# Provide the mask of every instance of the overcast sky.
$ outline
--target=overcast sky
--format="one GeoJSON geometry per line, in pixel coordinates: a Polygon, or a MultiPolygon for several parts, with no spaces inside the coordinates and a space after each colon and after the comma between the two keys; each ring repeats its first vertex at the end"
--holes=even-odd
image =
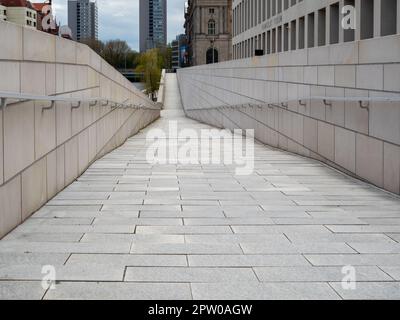
{"type": "MultiPolygon", "coordinates": [[[[97,0],[99,12],[99,37],[101,40],[118,39],[126,40],[133,50],[139,50],[139,0],[97,0]]],[[[168,41],[175,39],[176,35],[184,32],[183,26],[184,22],[184,6],[185,0],[167,0],[168,6],[168,41]]],[[[63,25],[68,24],[67,15],[67,4],[68,0],[53,0],[55,13],[58,21],[63,25]]]]}

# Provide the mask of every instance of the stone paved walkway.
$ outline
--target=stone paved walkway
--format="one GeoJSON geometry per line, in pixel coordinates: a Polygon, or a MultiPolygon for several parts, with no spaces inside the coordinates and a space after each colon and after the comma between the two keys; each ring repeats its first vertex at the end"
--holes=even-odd
{"type": "MultiPolygon", "coordinates": [[[[249,176],[235,176],[233,166],[215,165],[151,165],[146,162],[146,132],[152,128],[167,128],[169,119],[161,119],[150,127],[130,139],[121,147],[95,163],[75,182],[0,242],[0,298],[35,299],[326,299],[383,298],[400,299],[400,200],[373,187],[343,175],[319,163],[257,144],[255,152],[255,172],[249,176]],[[41,285],[43,265],[55,266],[57,283],[55,290],[44,290],[41,285]],[[348,265],[354,266],[357,278],[356,290],[344,290],[341,283],[344,276],[341,268],[348,265]]],[[[208,127],[185,118],[178,118],[179,128],[189,127],[197,130],[208,127]]],[[[166,87],[176,85],[171,77],[166,87]]]]}

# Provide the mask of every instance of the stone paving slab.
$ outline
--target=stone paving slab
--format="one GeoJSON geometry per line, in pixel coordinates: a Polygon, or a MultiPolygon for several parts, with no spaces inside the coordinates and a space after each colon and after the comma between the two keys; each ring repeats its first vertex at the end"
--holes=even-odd
{"type": "Polygon", "coordinates": [[[213,243],[217,244],[226,243],[260,243],[290,243],[289,239],[283,234],[222,234],[218,234],[214,235],[185,235],[184,237],[186,243],[213,243]]]}
{"type": "Polygon", "coordinates": [[[392,300],[400,300],[400,282],[358,282],[355,290],[344,290],[340,283],[330,283],[330,285],[343,299],[352,300],[381,300],[385,299],[392,300]]]}
{"type": "Polygon", "coordinates": [[[326,254],[334,254],[355,253],[357,252],[345,243],[329,243],[323,242],[321,243],[305,243],[297,244],[287,243],[283,244],[279,243],[242,243],[241,246],[245,254],[277,254],[281,253],[288,254],[311,254],[315,253],[326,254]]]}
{"type": "Polygon", "coordinates": [[[296,211],[295,210],[291,211],[264,211],[260,210],[250,211],[242,210],[244,211],[237,210],[235,211],[231,210],[224,210],[224,213],[226,217],[231,218],[266,218],[266,217],[271,218],[310,218],[310,214],[309,214],[305,211],[300,210],[296,211]]]}
{"type": "Polygon", "coordinates": [[[16,241],[37,242],[80,242],[82,238],[85,234],[83,233],[12,233],[3,238],[4,241],[16,241]]]}
{"type": "Polygon", "coordinates": [[[274,224],[273,220],[267,217],[253,218],[249,217],[237,218],[228,218],[223,218],[184,218],[184,224],[188,226],[216,226],[227,225],[231,226],[236,225],[270,225],[274,224]]]}
{"type": "Polygon", "coordinates": [[[337,300],[341,297],[326,283],[272,283],[237,282],[233,283],[196,283],[191,285],[193,297],[196,300],[281,300],[337,300]]]}
{"type": "Polygon", "coordinates": [[[239,234],[280,234],[293,233],[310,234],[314,233],[315,234],[332,234],[325,226],[321,225],[315,225],[317,226],[309,225],[301,225],[303,226],[293,225],[282,226],[274,225],[268,226],[232,226],[233,232],[239,234]]]}
{"type": "Polygon", "coordinates": [[[243,281],[258,282],[257,278],[251,268],[193,268],[187,267],[183,268],[163,267],[165,268],[144,267],[128,267],[126,271],[125,280],[129,282],[172,282],[185,283],[183,282],[192,283],[207,283],[228,282],[243,281]]]}
{"type": "Polygon", "coordinates": [[[383,266],[379,268],[384,271],[386,273],[392,278],[397,281],[400,281],[400,267],[396,266],[395,267],[387,266],[383,266]]]}
{"type": "Polygon", "coordinates": [[[345,266],[349,265],[356,266],[400,266],[400,254],[348,254],[344,255],[340,254],[315,254],[311,255],[304,255],[310,263],[316,266],[345,266]]]}
{"type": "MultiPolygon", "coordinates": [[[[69,264],[65,266],[55,266],[54,268],[57,281],[122,281],[124,276],[125,268],[124,266],[115,265],[87,264],[75,265],[69,264]]],[[[46,273],[42,273],[43,269],[43,265],[9,265],[7,266],[0,266],[0,280],[9,280],[22,281],[26,280],[33,281],[41,281],[46,273]]]]}
{"type": "Polygon", "coordinates": [[[153,266],[162,267],[167,266],[180,267],[188,265],[186,255],[160,254],[151,254],[145,253],[147,254],[72,254],[67,261],[66,265],[72,265],[76,264],[80,265],[93,264],[109,265],[150,267],[153,266]]]}
{"type": "MultiPolygon", "coordinates": [[[[396,225],[383,225],[385,226],[377,225],[361,225],[363,226],[357,225],[327,225],[326,227],[330,230],[335,233],[390,233],[400,233],[400,226],[396,225]]],[[[400,215],[400,210],[399,213],[400,215]]]]}
{"type": "Polygon", "coordinates": [[[84,225],[73,225],[75,226],[67,225],[39,225],[31,226],[22,224],[12,232],[19,233],[57,233],[55,234],[64,233],[134,233],[136,226],[134,225],[92,225],[88,226],[84,225]]]}
{"type": "Polygon", "coordinates": [[[184,235],[169,235],[147,234],[118,234],[86,233],[82,238],[81,236],[80,242],[89,242],[93,243],[100,242],[126,242],[146,244],[147,243],[166,243],[170,244],[179,243],[183,244],[185,241],[184,235]]]}
{"type": "Polygon", "coordinates": [[[359,219],[366,223],[372,225],[400,225],[400,218],[363,218],[359,219]]]}
{"type": "Polygon", "coordinates": [[[140,254],[148,253],[149,254],[239,254],[244,253],[238,244],[213,244],[193,243],[175,244],[171,243],[165,244],[147,244],[133,243],[131,247],[131,253],[135,254],[139,253],[140,254]]]}
{"type": "Polygon", "coordinates": [[[338,218],[283,218],[271,218],[275,225],[365,225],[368,223],[356,218],[346,217],[338,218]]]}
{"type": "MultiPolygon", "coordinates": [[[[176,120],[179,128],[206,129],[211,128],[188,118],[173,118],[159,120],[126,141],[124,145],[95,162],[83,175],[21,225],[0,241],[0,299],[288,299],[400,299],[400,198],[345,175],[318,162],[255,143],[254,172],[247,176],[235,176],[235,166],[220,164],[160,164],[147,162],[146,155],[149,144],[145,138],[150,129],[162,129],[169,135],[169,121],[176,120]],[[41,286],[42,266],[54,266],[58,280],[55,290],[44,291],[41,286]],[[354,267],[357,290],[346,290],[342,285],[344,266],[354,267]]],[[[186,142],[167,135],[165,142],[178,146],[186,142]]],[[[167,101],[179,104],[178,89],[167,101]]],[[[177,89],[175,81],[167,84],[177,89]]]]}
{"type": "Polygon", "coordinates": [[[66,217],[59,219],[44,219],[35,217],[26,221],[25,226],[29,227],[30,226],[50,226],[48,225],[55,226],[82,226],[86,225],[89,226],[93,224],[94,220],[95,219],[91,217],[89,218],[81,218],[83,217],[76,218],[72,218],[66,217]]]}
{"type": "Polygon", "coordinates": [[[45,291],[41,286],[41,282],[25,281],[0,281],[0,300],[39,300],[43,298],[45,291]]]}
{"type": "MultiPolygon", "coordinates": [[[[37,212],[30,218],[49,218],[47,219],[56,218],[58,219],[63,218],[90,218],[103,217],[107,217],[107,214],[100,211],[70,211],[62,210],[58,211],[56,210],[52,210],[54,211],[42,212],[37,212]]],[[[127,213],[114,212],[116,213],[112,213],[114,218],[116,216],[122,216],[120,217],[126,216],[127,213]]],[[[133,217],[138,217],[139,215],[139,211],[131,211],[133,212],[129,212],[132,216],[133,217]]]]}
{"type": "MultiPolygon", "coordinates": [[[[336,281],[340,282],[345,277],[342,271],[342,267],[311,267],[309,266],[305,267],[302,266],[298,267],[258,267],[254,268],[254,271],[261,282],[327,282],[336,281]]],[[[393,281],[393,279],[386,273],[377,267],[373,266],[361,266],[357,268],[357,281],[393,281]]]]}
{"type": "Polygon", "coordinates": [[[230,226],[160,226],[162,227],[156,226],[138,226],[135,231],[139,234],[184,234],[182,235],[189,234],[229,234],[233,233],[230,226]]]}
{"type": "Polygon", "coordinates": [[[319,243],[325,242],[332,243],[340,242],[339,243],[347,242],[346,243],[352,242],[371,243],[396,243],[393,239],[388,236],[384,234],[354,234],[350,233],[346,234],[308,234],[290,233],[288,232],[284,235],[293,243],[306,243],[310,242],[319,243]]]}
{"type": "Polygon", "coordinates": [[[355,250],[359,253],[364,254],[371,254],[375,253],[384,254],[400,254],[400,244],[398,243],[365,243],[349,242],[348,244],[355,250]]]}
{"type": "Polygon", "coordinates": [[[108,217],[104,218],[102,217],[94,218],[93,225],[97,226],[102,225],[133,225],[140,226],[138,225],[153,226],[179,226],[183,225],[182,219],[176,218],[177,219],[171,218],[167,219],[159,218],[144,218],[142,217],[138,218],[118,217],[112,218],[114,217],[108,217]]]}
{"type": "Polygon", "coordinates": [[[33,242],[11,241],[0,241],[0,253],[5,252],[7,253],[20,252],[53,253],[128,253],[132,244],[124,242],[122,243],[87,243],[81,242],[77,243],[55,242],[33,242]]]}
{"type": "Polygon", "coordinates": [[[140,212],[140,217],[143,218],[188,218],[192,217],[199,218],[224,218],[225,216],[222,210],[219,212],[205,210],[207,211],[178,211],[174,212],[172,211],[168,212],[154,211],[146,211],[140,212]]]}
{"type": "Polygon", "coordinates": [[[58,253],[42,253],[20,252],[0,252],[0,266],[17,265],[63,265],[67,260],[70,254],[58,253]]]}
{"type": "Polygon", "coordinates": [[[175,283],[129,283],[125,282],[111,283],[99,282],[95,283],[91,282],[62,282],[56,286],[56,290],[49,290],[43,299],[64,300],[188,300],[192,299],[190,285],[186,283],[179,284],[175,283]]]}
{"type": "Polygon", "coordinates": [[[400,243],[400,233],[398,234],[387,233],[386,235],[395,241],[399,243],[400,243]]]}
{"type": "Polygon", "coordinates": [[[360,220],[364,221],[363,217],[383,217],[381,218],[388,217],[386,218],[394,217],[398,217],[399,213],[396,211],[387,211],[382,209],[382,210],[377,209],[373,211],[367,211],[367,209],[364,211],[353,211],[331,212],[308,211],[307,212],[311,217],[318,218],[330,217],[335,218],[344,218],[349,217],[360,218],[360,220]]]}
{"type": "Polygon", "coordinates": [[[310,263],[305,259],[303,255],[296,254],[285,255],[281,253],[274,255],[201,255],[189,255],[188,258],[189,266],[208,267],[248,267],[271,266],[277,266],[281,267],[288,266],[310,266],[310,263]]]}

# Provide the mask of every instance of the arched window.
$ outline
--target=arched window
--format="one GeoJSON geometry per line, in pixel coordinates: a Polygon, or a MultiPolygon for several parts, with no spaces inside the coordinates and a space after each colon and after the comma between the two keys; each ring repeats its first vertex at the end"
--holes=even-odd
{"type": "Polygon", "coordinates": [[[216,25],[215,21],[216,20],[210,19],[208,23],[208,34],[211,35],[215,35],[216,33],[216,25]]]}
{"type": "Polygon", "coordinates": [[[206,62],[207,64],[218,63],[218,50],[214,48],[210,48],[207,50],[206,57],[206,62]]]}

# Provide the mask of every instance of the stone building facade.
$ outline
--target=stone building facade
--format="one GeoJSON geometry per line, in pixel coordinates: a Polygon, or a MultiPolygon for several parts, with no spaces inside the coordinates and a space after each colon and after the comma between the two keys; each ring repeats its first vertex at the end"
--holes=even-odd
{"type": "Polygon", "coordinates": [[[233,0],[232,12],[233,20],[232,24],[233,32],[233,59],[240,59],[252,57],[256,54],[256,50],[261,50],[265,54],[273,54],[292,51],[303,50],[309,48],[320,47],[392,35],[400,33],[400,0],[233,0]]]}
{"type": "Polygon", "coordinates": [[[226,61],[232,59],[232,37],[231,33],[232,17],[232,0],[189,0],[186,8],[185,17],[185,28],[188,41],[189,62],[192,66],[226,61]]]}

